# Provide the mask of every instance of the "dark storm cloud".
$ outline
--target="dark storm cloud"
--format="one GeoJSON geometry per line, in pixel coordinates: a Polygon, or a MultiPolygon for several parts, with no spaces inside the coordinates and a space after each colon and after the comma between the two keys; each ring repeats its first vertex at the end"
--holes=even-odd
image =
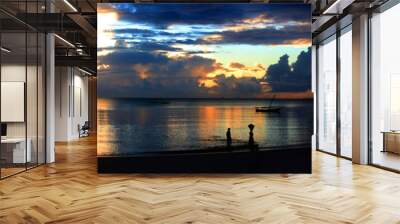
{"type": "Polygon", "coordinates": [[[204,54],[208,54],[215,53],[215,51],[203,51],[197,50],[199,51],[186,51],[185,53],[189,55],[204,54]]]}
{"type": "Polygon", "coordinates": [[[207,79],[206,75],[218,69],[220,65],[215,60],[197,56],[183,57],[172,59],[160,54],[141,53],[127,49],[109,54],[105,56],[99,57],[99,64],[111,64],[111,68],[103,71],[98,71],[99,85],[99,94],[103,97],[118,97],[122,96],[129,97],[238,97],[249,98],[256,97],[260,90],[260,82],[254,77],[237,78],[233,76],[219,75],[213,79],[218,86],[210,88],[199,85],[199,80],[207,79]],[[143,74],[148,76],[145,78],[141,77],[143,74]]]}
{"type": "Polygon", "coordinates": [[[262,45],[267,45],[290,44],[299,40],[309,40],[310,38],[309,26],[301,26],[301,28],[297,27],[286,27],[282,29],[276,29],[272,27],[267,28],[263,29],[257,29],[245,30],[238,32],[232,31],[228,31],[217,33],[224,37],[220,40],[207,42],[202,40],[199,42],[203,43],[226,44],[239,44],[262,45]]]}
{"type": "Polygon", "coordinates": [[[284,55],[279,59],[278,63],[269,66],[265,77],[268,82],[272,87],[272,91],[276,92],[299,91],[306,91],[311,89],[311,50],[309,47],[306,52],[302,51],[297,58],[297,61],[290,65],[288,59],[289,59],[288,55],[284,55]]]}
{"type": "MultiPolygon", "coordinates": [[[[136,49],[145,49],[147,46],[140,47],[141,42],[144,45],[151,41],[159,43],[160,49],[153,48],[155,51],[160,50],[169,50],[163,45],[184,44],[239,44],[262,45],[294,44],[305,40],[310,39],[311,14],[309,12],[309,5],[301,4],[288,5],[280,4],[259,4],[256,6],[249,4],[199,4],[198,8],[195,4],[142,4],[120,3],[116,4],[102,3],[99,8],[107,8],[118,13],[120,21],[124,21],[128,24],[134,24],[142,26],[144,28],[133,28],[128,26],[124,26],[106,31],[114,34],[114,40],[124,39],[127,42],[136,42],[136,49]],[[166,29],[171,25],[185,25],[185,27],[177,30],[166,29]],[[218,35],[222,37],[221,39],[203,39],[209,35],[218,35]],[[251,27],[251,23],[257,23],[257,22],[269,26],[263,27],[251,27]],[[242,25],[249,27],[242,29],[234,29],[242,25]],[[257,18],[262,19],[266,20],[257,20],[257,18]]],[[[169,49],[171,52],[175,49],[169,49]]]]}
{"type": "Polygon", "coordinates": [[[167,52],[165,51],[174,52],[180,52],[184,54],[190,55],[216,53],[214,51],[192,50],[184,50],[181,48],[171,46],[173,45],[167,42],[159,42],[157,43],[156,41],[150,42],[130,42],[130,39],[122,38],[115,38],[116,42],[115,47],[101,48],[98,49],[101,50],[124,50],[122,49],[136,51],[140,57],[143,53],[152,53],[156,54],[160,53],[157,51],[162,51],[167,52]],[[127,46],[130,45],[129,47],[127,46]]]}
{"type": "Polygon", "coordinates": [[[154,42],[145,42],[143,43],[138,43],[134,44],[133,48],[134,48],[141,51],[146,51],[150,52],[158,50],[165,51],[179,51],[180,49],[181,48],[176,48],[171,46],[171,45],[154,42]]]}
{"type": "Polygon", "coordinates": [[[169,60],[167,57],[157,54],[133,50],[125,49],[121,49],[105,56],[99,57],[100,61],[99,60],[100,64],[109,64],[115,66],[125,66],[137,64],[163,63],[167,63],[169,60]]]}
{"type": "Polygon", "coordinates": [[[99,71],[99,83],[100,93],[104,96],[119,96],[142,97],[175,97],[186,96],[199,97],[205,94],[198,86],[198,81],[201,71],[208,72],[213,70],[215,61],[197,56],[186,58],[171,59],[161,54],[156,54],[144,52],[140,52],[130,49],[124,49],[98,58],[101,64],[111,64],[111,69],[103,73],[99,71]],[[110,88],[110,86],[118,86],[118,88],[110,88]],[[141,75],[148,76],[142,79],[141,75]]]}
{"type": "MultiPolygon", "coordinates": [[[[293,44],[300,41],[307,44],[310,39],[309,25],[302,25],[300,26],[289,26],[279,29],[272,27],[261,29],[254,29],[239,31],[229,31],[209,33],[207,35],[219,35],[223,38],[219,40],[206,40],[199,38],[201,35],[191,36],[186,35],[187,39],[178,39],[175,37],[179,37],[179,34],[171,34],[167,32],[161,32],[164,33],[168,33],[168,38],[163,40],[153,40],[151,43],[152,38],[159,36],[159,31],[144,30],[140,31],[136,31],[124,30],[131,33],[124,33],[126,36],[127,34],[132,37],[123,37],[117,36],[114,40],[123,40],[127,42],[135,42],[134,48],[138,49],[149,50],[179,51],[179,48],[171,47],[174,44],[238,44],[261,45],[272,45],[293,44]],[[142,33],[144,33],[148,36],[143,36],[142,33]],[[137,41],[141,39],[141,43],[137,41]]],[[[120,29],[118,32],[122,32],[120,29]]],[[[160,36],[167,37],[162,35],[160,36]]]]}
{"type": "MultiPolygon", "coordinates": [[[[127,28],[123,28],[119,29],[114,29],[109,31],[112,32],[116,34],[129,34],[133,36],[152,37],[159,35],[166,36],[175,37],[183,35],[188,35],[185,33],[174,33],[168,32],[161,30],[147,29],[127,28]]],[[[203,32],[206,33],[208,32],[203,32]]]]}
{"type": "Polygon", "coordinates": [[[174,24],[225,24],[256,16],[261,12],[265,13],[276,22],[289,21],[302,21],[307,22],[311,20],[311,15],[309,12],[309,5],[303,4],[293,4],[289,5],[279,4],[260,4],[255,7],[249,4],[223,4],[222,8],[220,4],[198,4],[202,7],[197,7],[193,4],[120,4],[102,4],[102,7],[108,7],[113,8],[118,11],[121,19],[126,21],[143,23],[158,27],[165,27],[174,24]]]}
{"type": "Polygon", "coordinates": [[[235,76],[231,76],[227,77],[226,75],[223,74],[216,76],[215,81],[217,84],[217,86],[212,88],[212,93],[216,95],[234,98],[254,98],[258,97],[261,91],[261,85],[259,81],[254,77],[246,77],[236,78],[235,76]]]}
{"type": "MultiPolygon", "coordinates": [[[[212,79],[217,85],[211,88],[207,88],[198,84],[200,79],[207,78],[205,75],[219,68],[218,63],[214,60],[198,56],[184,57],[173,59],[168,58],[161,54],[155,54],[144,52],[139,52],[126,49],[100,57],[100,64],[111,64],[111,69],[104,71],[99,71],[99,93],[104,97],[116,97],[120,96],[137,97],[216,97],[249,98],[258,97],[262,91],[262,87],[259,80],[253,77],[246,77],[238,78],[224,74],[218,75],[212,79]],[[140,77],[140,70],[133,68],[138,65],[145,70],[150,75],[144,79],[140,77]]],[[[273,64],[268,67],[265,78],[271,86],[273,92],[298,92],[311,90],[311,50],[309,49],[300,53],[294,63],[289,65],[289,55],[283,55],[276,64],[273,64]]]]}

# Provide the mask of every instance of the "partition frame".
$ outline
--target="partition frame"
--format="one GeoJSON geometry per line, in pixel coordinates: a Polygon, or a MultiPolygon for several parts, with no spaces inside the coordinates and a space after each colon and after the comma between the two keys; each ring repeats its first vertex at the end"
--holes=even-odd
{"type": "Polygon", "coordinates": [[[342,35],[347,32],[351,32],[351,29],[347,30],[353,24],[351,23],[341,28],[336,26],[336,30],[333,34],[329,35],[323,39],[318,41],[315,45],[316,45],[316,101],[316,134],[316,151],[322,152],[331,155],[346,159],[347,160],[352,160],[352,158],[342,155],[341,151],[341,119],[340,114],[341,110],[340,106],[341,102],[340,95],[341,68],[340,63],[341,59],[340,54],[340,41],[342,35]],[[321,90],[319,86],[319,81],[320,77],[319,70],[320,58],[318,49],[319,49],[321,44],[334,36],[336,37],[332,41],[336,41],[336,92],[336,151],[333,153],[328,151],[320,148],[319,139],[319,132],[320,134],[319,125],[320,120],[319,117],[319,98],[321,90]]]}
{"type": "MultiPolygon", "coordinates": [[[[3,177],[1,165],[0,168],[0,180],[2,180],[24,172],[34,168],[38,167],[47,163],[47,142],[46,138],[47,134],[47,115],[46,111],[47,105],[47,83],[46,79],[47,75],[47,32],[43,32],[31,26],[24,22],[17,19],[17,21],[22,22],[25,29],[21,33],[25,34],[25,59],[25,63],[24,100],[24,104],[25,140],[25,168],[22,170],[3,177]],[[28,124],[27,103],[28,61],[28,29],[36,35],[36,45],[35,49],[36,57],[36,61],[34,65],[36,68],[35,76],[36,74],[36,90],[34,94],[36,95],[36,123],[35,121],[36,129],[36,136],[35,136],[37,144],[36,145],[36,160],[32,166],[28,167],[28,155],[27,151],[28,137],[28,124]],[[42,90],[43,116],[39,117],[39,53],[39,38],[40,34],[44,34],[41,39],[44,49],[41,50],[41,57],[43,61],[41,73],[42,73],[42,90]],[[39,118],[43,123],[43,141],[42,150],[43,154],[42,156],[43,162],[39,162],[39,118]]],[[[2,69],[3,63],[2,52],[0,52],[0,83],[2,80],[2,69]]],[[[32,1],[26,0],[22,2],[25,3],[25,15],[26,17],[28,12],[27,7],[27,3],[32,1]]],[[[36,12],[39,13],[39,0],[34,1],[36,4],[36,12]]],[[[0,46],[2,46],[2,34],[7,32],[0,31],[0,46]]],[[[1,159],[2,147],[0,143],[0,157],[1,159]]],[[[48,8],[47,6],[44,11],[47,12],[48,8]]],[[[0,103],[1,101],[1,90],[0,92],[0,103]]],[[[1,120],[1,113],[0,116],[0,123],[2,123],[1,120]]],[[[1,104],[0,109],[1,111],[1,104]]]]}

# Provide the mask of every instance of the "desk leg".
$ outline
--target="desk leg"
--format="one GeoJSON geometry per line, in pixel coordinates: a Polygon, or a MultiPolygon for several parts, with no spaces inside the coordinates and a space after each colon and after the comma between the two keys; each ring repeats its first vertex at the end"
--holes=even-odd
{"type": "Polygon", "coordinates": [[[381,152],[386,152],[386,134],[385,133],[381,133],[383,134],[383,148],[381,152]]]}

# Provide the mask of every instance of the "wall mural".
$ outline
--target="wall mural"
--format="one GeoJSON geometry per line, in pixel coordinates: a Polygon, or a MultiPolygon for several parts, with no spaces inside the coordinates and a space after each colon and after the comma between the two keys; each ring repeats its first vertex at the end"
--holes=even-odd
{"type": "Polygon", "coordinates": [[[313,96],[311,89],[311,10],[309,5],[303,4],[165,4],[99,3],[98,8],[98,153],[100,172],[256,172],[310,172],[311,162],[311,136],[313,132],[313,96]],[[207,170],[207,166],[212,166],[213,170],[207,170]],[[176,166],[170,169],[165,167],[176,166]]]}

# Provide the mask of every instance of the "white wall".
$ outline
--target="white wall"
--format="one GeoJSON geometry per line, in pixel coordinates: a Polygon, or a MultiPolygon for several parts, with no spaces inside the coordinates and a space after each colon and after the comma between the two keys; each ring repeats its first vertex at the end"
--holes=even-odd
{"type": "MultiPolygon", "coordinates": [[[[13,63],[15,64],[3,64],[1,67],[1,82],[23,82],[26,86],[26,105],[22,107],[20,112],[25,113],[26,111],[26,120],[19,122],[5,122],[7,125],[7,138],[24,138],[25,134],[29,140],[28,143],[30,144],[32,159],[31,161],[36,162],[37,157],[39,159],[38,163],[44,163],[44,152],[45,148],[44,135],[45,134],[44,127],[45,123],[43,110],[44,110],[44,92],[43,85],[44,87],[42,68],[28,65],[27,67],[23,64],[13,63]]],[[[11,110],[11,108],[3,107],[0,110],[11,110]]],[[[2,98],[7,98],[7,96],[2,95],[2,98]]],[[[7,111],[12,113],[14,111],[7,111]]]]}
{"type": "Polygon", "coordinates": [[[83,125],[85,121],[88,121],[88,78],[81,72],[77,69],[72,67],[56,67],[56,76],[55,107],[55,129],[56,127],[55,138],[56,141],[70,141],[79,138],[78,125],[83,125]]]}
{"type": "Polygon", "coordinates": [[[68,141],[68,136],[69,128],[68,124],[69,110],[68,112],[69,104],[69,96],[68,96],[70,81],[69,72],[69,68],[65,67],[56,67],[55,70],[55,141],[68,141]]]}
{"type": "MultiPolygon", "coordinates": [[[[13,81],[22,82],[26,82],[25,78],[26,74],[26,68],[24,63],[24,65],[12,64],[6,64],[1,66],[1,81],[6,82],[15,82],[13,81]]],[[[7,125],[7,133],[8,137],[25,137],[25,122],[8,122],[7,125]]],[[[35,75],[36,73],[36,68],[32,66],[28,66],[27,68],[28,74],[32,74],[33,70],[35,70],[35,75]]],[[[36,91],[34,92],[28,92],[27,95],[29,97],[36,97],[36,91]]],[[[29,122],[30,121],[34,119],[28,117],[29,122]]],[[[1,108],[1,110],[7,110],[7,108],[1,108]]],[[[26,99],[29,103],[31,100],[26,99]]],[[[29,113],[28,116],[30,115],[29,113]]]]}

